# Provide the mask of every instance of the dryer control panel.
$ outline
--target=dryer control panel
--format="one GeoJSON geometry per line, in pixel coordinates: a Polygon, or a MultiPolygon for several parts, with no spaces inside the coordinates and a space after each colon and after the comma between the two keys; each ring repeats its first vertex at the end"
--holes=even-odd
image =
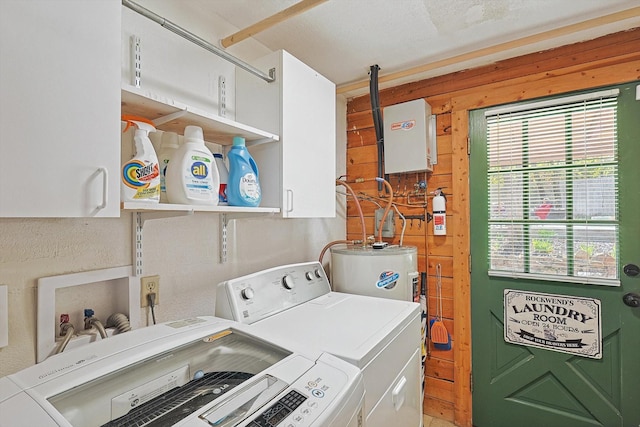
{"type": "Polygon", "coordinates": [[[215,316],[250,324],[326,294],[331,291],[328,279],[322,266],[318,261],[286,265],[277,267],[229,280],[218,284],[215,316]]]}

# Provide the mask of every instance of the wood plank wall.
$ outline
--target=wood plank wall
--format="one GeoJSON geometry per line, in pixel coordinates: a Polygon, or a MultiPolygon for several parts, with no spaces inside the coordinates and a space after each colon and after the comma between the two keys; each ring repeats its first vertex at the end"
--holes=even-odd
{"type": "MultiPolygon", "coordinates": [[[[433,171],[427,175],[427,191],[442,187],[447,195],[447,236],[433,236],[432,226],[416,221],[407,224],[404,244],[418,246],[419,270],[428,272],[428,305],[430,313],[435,313],[435,265],[442,265],[443,314],[446,327],[453,337],[452,351],[440,351],[432,347],[426,365],[424,413],[449,420],[460,426],[472,426],[471,399],[471,325],[470,310],[469,245],[468,160],[467,151],[468,113],[471,109],[630,81],[640,80],[640,27],[596,39],[498,62],[487,66],[402,85],[380,91],[381,107],[422,98],[428,102],[437,116],[437,140],[438,162],[433,171]]],[[[377,151],[369,95],[349,100],[347,108],[347,174],[349,179],[377,176],[377,151]]],[[[403,183],[408,183],[407,192],[413,191],[412,184],[423,178],[418,174],[390,175],[391,184],[400,194],[394,201],[407,202],[403,183]]],[[[361,238],[360,223],[353,202],[348,202],[347,239],[361,238]]],[[[375,203],[362,202],[368,235],[373,235],[375,203]]],[[[355,191],[378,197],[376,183],[366,182],[352,185],[355,191]]],[[[403,215],[419,215],[424,213],[423,207],[399,206],[403,215]]],[[[384,240],[398,245],[402,222],[396,221],[396,237],[384,240]]],[[[431,212],[431,197],[427,209],[431,212]]]]}

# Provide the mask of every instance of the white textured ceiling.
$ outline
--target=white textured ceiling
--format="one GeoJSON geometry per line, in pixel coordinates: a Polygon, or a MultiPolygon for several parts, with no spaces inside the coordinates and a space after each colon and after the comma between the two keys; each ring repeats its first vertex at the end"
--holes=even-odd
{"type": "MultiPolygon", "coordinates": [[[[640,6],[640,0],[330,0],[254,36],[256,40],[272,50],[285,49],[340,86],[368,79],[369,66],[377,64],[381,67],[380,76],[427,64],[526,37],[640,6]]],[[[640,18],[636,12],[635,17],[614,23],[596,27],[508,50],[501,49],[493,54],[391,82],[387,86],[486,64],[502,59],[597,37],[610,33],[640,26],[640,18]]],[[[247,27],[296,3],[299,0],[196,0],[200,7],[207,8],[240,29],[247,27]]],[[[354,90],[346,95],[355,95],[369,90],[354,90]]]]}

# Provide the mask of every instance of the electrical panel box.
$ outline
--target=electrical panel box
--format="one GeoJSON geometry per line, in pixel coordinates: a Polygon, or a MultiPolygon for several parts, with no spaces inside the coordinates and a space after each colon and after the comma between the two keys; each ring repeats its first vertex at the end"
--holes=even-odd
{"type": "MultiPolygon", "coordinates": [[[[390,210],[387,215],[384,224],[382,224],[382,237],[393,238],[395,235],[395,224],[394,211],[390,210]]],[[[380,208],[375,210],[375,235],[378,236],[380,224],[385,210],[385,208],[380,208]]]]}
{"type": "Polygon", "coordinates": [[[433,171],[433,164],[437,163],[436,148],[435,116],[431,112],[431,106],[423,99],[416,100],[390,106],[383,108],[384,136],[384,168],[386,174],[427,171],[433,171]]]}

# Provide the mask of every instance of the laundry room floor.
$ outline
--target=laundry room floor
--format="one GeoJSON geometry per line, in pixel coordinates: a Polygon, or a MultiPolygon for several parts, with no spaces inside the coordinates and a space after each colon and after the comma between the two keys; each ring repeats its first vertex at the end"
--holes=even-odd
{"type": "Polygon", "coordinates": [[[424,425],[424,427],[455,427],[455,424],[445,420],[429,416],[430,415],[423,415],[424,425]]]}

